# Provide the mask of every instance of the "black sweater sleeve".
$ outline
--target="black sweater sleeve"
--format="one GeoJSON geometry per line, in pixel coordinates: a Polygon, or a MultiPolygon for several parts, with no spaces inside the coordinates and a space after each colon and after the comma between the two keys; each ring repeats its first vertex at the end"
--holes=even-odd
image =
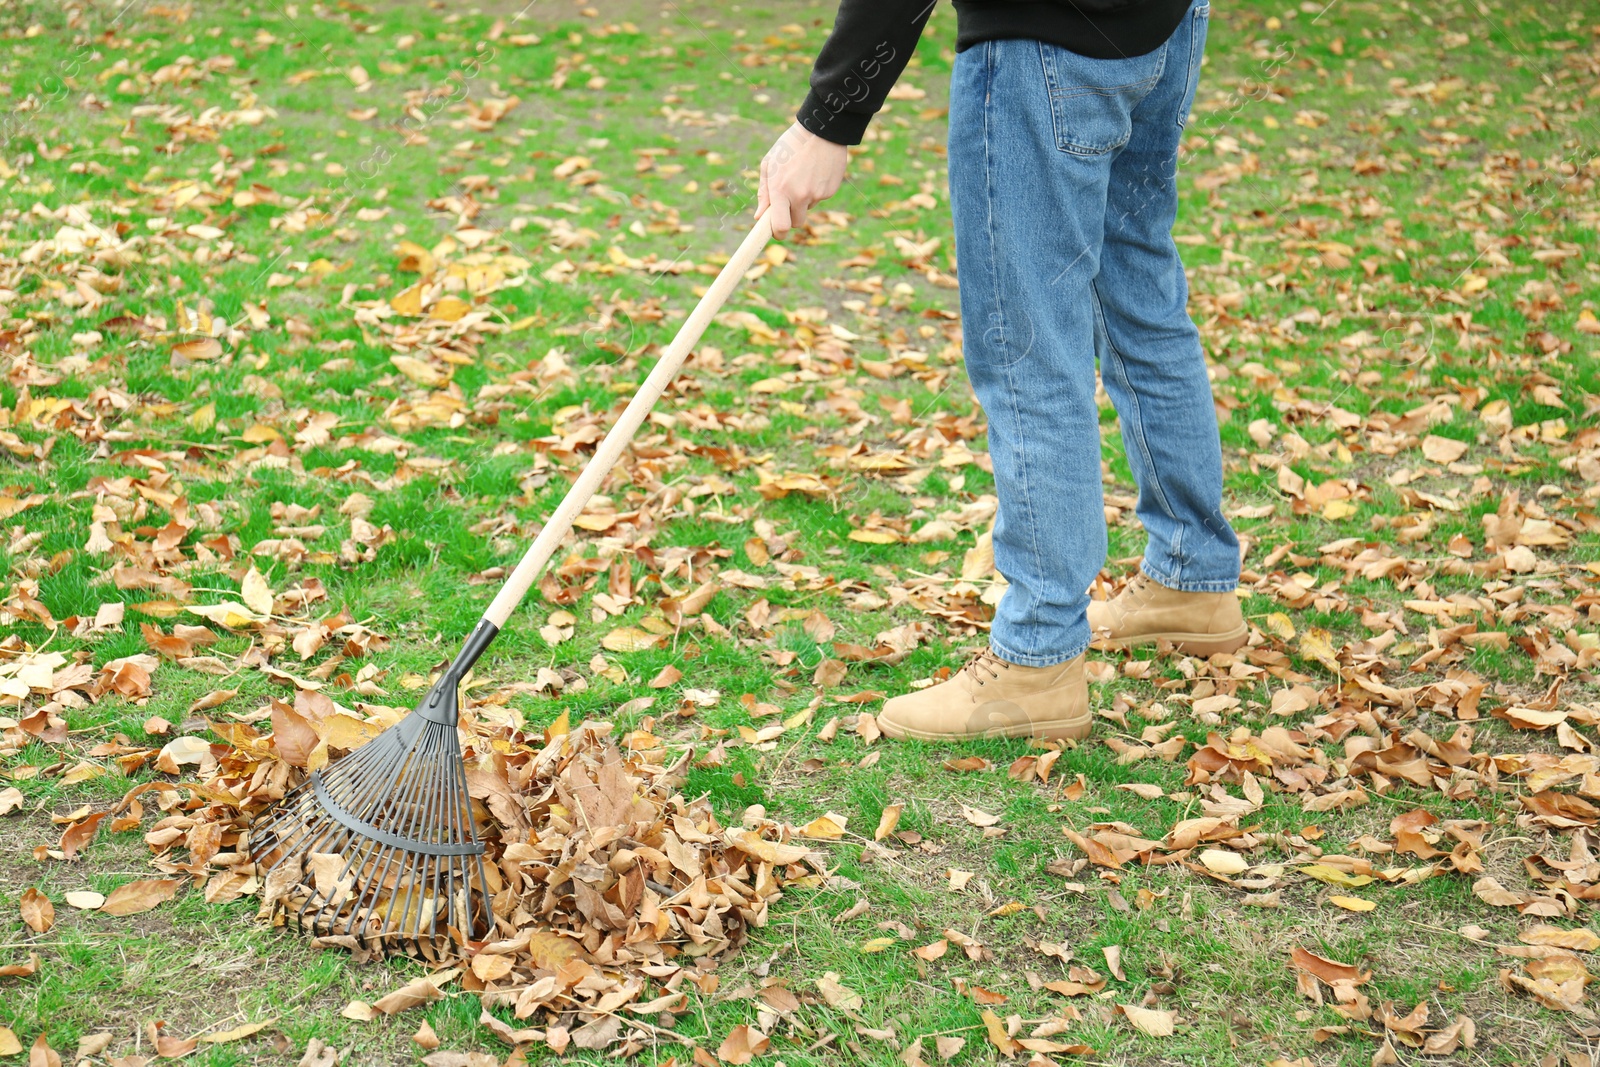
{"type": "Polygon", "coordinates": [[[842,0],[833,29],[816,60],[810,80],[811,89],[797,117],[800,125],[815,135],[845,146],[859,144],[869,123],[911,57],[936,0],[842,0]]]}

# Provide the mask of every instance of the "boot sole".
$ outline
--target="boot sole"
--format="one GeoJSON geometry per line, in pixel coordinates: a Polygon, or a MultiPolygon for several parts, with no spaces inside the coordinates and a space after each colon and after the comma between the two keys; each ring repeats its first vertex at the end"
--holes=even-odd
{"type": "Polygon", "coordinates": [[[1232,653],[1247,644],[1249,633],[1247,625],[1242,625],[1235,630],[1222,634],[1174,632],[1153,633],[1124,638],[1103,638],[1092,642],[1092,647],[1099,650],[1116,651],[1165,642],[1173,646],[1174,650],[1191,655],[1206,657],[1219,653],[1232,653]]]}
{"type": "Polygon", "coordinates": [[[1057,720],[1041,723],[1030,723],[992,729],[980,733],[962,734],[927,731],[900,727],[894,723],[878,720],[879,728],[884,735],[894,740],[915,740],[929,742],[954,742],[1006,738],[1036,738],[1046,740],[1080,740],[1092,733],[1092,718],[1057,720]]]}

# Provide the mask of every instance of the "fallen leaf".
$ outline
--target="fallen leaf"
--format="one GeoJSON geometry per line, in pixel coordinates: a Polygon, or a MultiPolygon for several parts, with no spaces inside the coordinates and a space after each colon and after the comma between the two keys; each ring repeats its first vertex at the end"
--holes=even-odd
{"type": "Polygon", "coordinates": [[[1018,1048],[1017,1043],[1010,1037],[1004,1024],[994,1012],[986,1008],[981,1011],[980,1016],[984,1024],[989,1041],[999,1050],[1001,1054],[1009,1058],[1013,1056],[1018,1048]]]}
{"type": "Polygon", "coordinates": [[[1561,928],[1545,924],[1538,924],[1519,933],[1518,939],[1529,945],[1541,945],[1558,947],[1583,952],[1591,952],[1600,947],[1600,936],[1587,927],[1561,928]]]}
{"type": "Polygon", "coordinates": [[[1175,1033],[1176,1013],[1174,1012],[1125,1004],[1117,1004],[1117,1010],[1125,1016],[1133,1027],[1141,1032],[1153,1037],[1169,1037],[1175,1033]]]}
{"type": "Polygon", "coordinates": [[[1378,906],[1375,901],[1354,897],[1333,895],[1328,898],[1330,902],[1343,909],[1354,912],[1370,912],[1378,906]]]}
{"type": "Polygon", "coordinates": [[[1301,873],[1326,883],[1348,888],[1359,888],[1373,883],[1375,879],[1368,875],[1352,875],[1337,868],[1322,864],[1310,864],[1300,868],[1301,873]]]}
{"type": "Polygon", "coordinates": [[[1331,986],[1339,982],[1348,982],[1356,985],[1363,984],[1371,978],[1371,972],[1364,972],[1355,966],[1330,960],[1301,947],[1295,947],[1291,953],[1291,963],[1294,968],[1304,971],[1331,986]]]}
{"type": "Polygon", "coordinates": [[[816,984],[825,1001],[831,1006],[845,1010],[855,1011],[863,1007],[865,1002],[861,995],[841,983],[840,976],[834,972],[827,972],[816,984]]]}
{"type": "Polygon", "coordinates": [[[28,1067],[62,1067],[62,1060],[49,1044],[45,1033],[40,1033],[29,1051],[28,1067]]]}
{"type": "Polygon", "coordinates": [[[411,1039],[413,1043],[426,1050],[433,1050],[438,1048],[441,1043],[437,1035],[427,1020],[425,1018],[416,1032],[411,1039]]]}
{"type": "Polygon", "coordinates": [[[881,841],[893,833],[898,823],[902,809],[902,805],[887,805],[882,811],[879,824],[874,835],[874,840],[881,841]]]}
{"type": "Polygon", "coordinates": [[[210,743],[203,738],[196,736],[183,736],[174,739],[162,747],[155,763],[156,769],[166,774],[181,775],[183,766],[200,766],[211,754],[210,743]]]}
{"type": "Polygon", "coordinates": [[[724,1063],[735,1065],[747,1064],[756,1056],[764,1054],[770,1046],[770,1040],[766,1034],[745,1024],[741,1024],[732,1029],[718,1048],[717,1055],[724,1063]]]}
{"type": "Polygon", "coordinates": [[[54,925],[54,908],[50,900],[35,887],[29,887],[21,896],[19,904],[23,921],[36,933],[45,933],[54,925]]]}
{"type": "Polygon", "coordinates": [[[246,1024],[227,1030],[202,1036],[197,1039],[202,1043],[213,1044],[230,1043],[254,1035],[277,1021],[277,1017],[272,1017],[265,1020],[246,1024]]]}
{"type": "Polygon", "coordinates": [[[177,879],[133,880],[113,890],[99,910],[106,914],[119,917],[145,912],[152,909],[174,897],[180,885],[177,879]]]}
{"type": "Polygon", "coordinates": [[[1238,853],[1222,849],[1205,849],[1199,855],[1200,862],[1208,869],[1218,874],[1231,876],[1241,874],[1249,868],[1249,862],[1238,853]]]}
{"type": "Polygon", "coordinates": [[[379,1012],[392,1015],[440,999],[443,995],[439,987],[427,978],[417,978],[373,1003],[372,1007],[379,1012]]]}

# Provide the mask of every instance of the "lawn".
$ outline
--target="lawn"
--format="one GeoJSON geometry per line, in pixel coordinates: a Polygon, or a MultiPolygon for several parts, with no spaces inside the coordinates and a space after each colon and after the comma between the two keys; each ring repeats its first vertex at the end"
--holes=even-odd
{"type": "MultiPolygon", "coordinates": [[[[1185,137],[1178,235],[1213,373],[1252,644],[1233,657],[1091,654],[1096,734],[1078,746],[891,743],[874,728],[880,700],[960,666],[1004,590],[983,547],[995,506],[981,414],[964,380],[943,152],[955,15],[942,6],[838,196],[749,273],[547,576],[477,667],[468,691],[480,720],[533,737],[590,719],[692,758],[684,798],[707,798],[720,823],[802,828],[825,875],[796,879],[739,951],[706,965],[682,1002],[623,1024],[643,1063],[873,1063],[1588,1063],[1600,1035],[1587,969],[1600,884],[1600,559],[1600,14],[1576,4],[1243,1],[1214,7],[1205,73],[1185,137]]],[[[420,698],[751,221],[758,159],[791,118],[833,14],[824,4],[447,4],[13,0],[0,11],[0,973],[0,1063],[128,1063],[181,1052],[191,1064],[494,1064],[555,1059],[552,1037],[514,1047],[485,1026],[471,980],[440,980],[440,1000],[364,1021],[355,1010],[431,972],[415,961],[364,962],[256,921],[257,899],[210,894],[204,869],[156,907],[117,916],[94,899],[186,861],[166,828],[246,726],[270,731],[273,702],[324,701],[382,723],[420,698]]],[[[1142,542],[1114,413],[1102,404],[1110,594],[1133,570],[1142,542]]],[[[582,1024],[500,1006],[491,1012],[511,1029],[582,1024]]]]}

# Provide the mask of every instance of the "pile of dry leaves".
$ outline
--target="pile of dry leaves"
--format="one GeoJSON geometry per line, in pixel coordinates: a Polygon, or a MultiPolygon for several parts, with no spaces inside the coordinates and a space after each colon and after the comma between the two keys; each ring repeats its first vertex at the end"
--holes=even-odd
{"type": "MultiPolygon", "coordinates": [[[[672,758],[662,740],[641,729],[614,741],[610,723],[586,722],[569,729],[564,718],[542,734],[526,734],[513,717],[483,706],[464,714],[461,734],[478,837],[485,843],[495,928],[490,938],[422,949],[439,970],[370,1005],[355,1001],[344,1014],[360,1019],[398,1011],[441,997],[447,982],[481,994],[485,1006],[505,1005],[536,1026],[513,1032],[486,1013],[485,1022],[513,1044],[542,1041],[554,1049],[640,1045],[663,1031],[637,1017],[683,1009],[691,986],[710,993],[720,961],[740,947],[787,885],[821,885],[826,876],[820,857],[807,845],[789,842],[795,830],[754,816],[742,827],[722,827],[705,798],[687,799],[682,793],[690,752],[672,758]]],[[[213,725],[231,744],[214,746],[204,782],[144,784],[128,794],[122,805],[137,817],[141,794],[156,790],[165,815],[146,836],[164,873],[192,877],[212,902],[261,893],[262,917],[283,924],[296,896],[314,891],[310,885],[262,885],[248,858],[248,825],[321,763],[339,757],[387,724],[394,710],[363,720],[325,700],[302,699],[294,706],[274,700],[272,734],[243,723],[213,725]]],[[[324,936],[317,942],[370,958],[375,946],[350,936],[324,936]]]]}

